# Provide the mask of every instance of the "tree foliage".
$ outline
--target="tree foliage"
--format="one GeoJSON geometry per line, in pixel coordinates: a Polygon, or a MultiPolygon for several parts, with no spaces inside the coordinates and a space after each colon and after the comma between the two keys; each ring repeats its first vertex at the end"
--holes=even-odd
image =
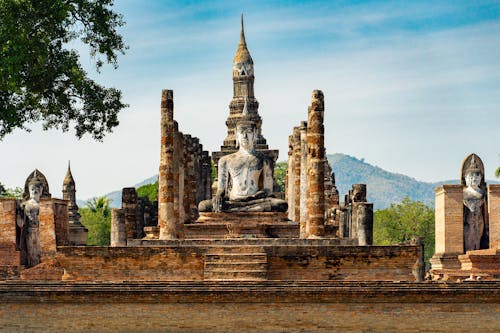
{"type": "Polygon", "coordinates": [[[374,242],[378,245],[389,245],[409,241],[415,237],[420,237],[424,244],[425,258],[426,262],[434,253],[435,234],[434,225],[434,209],[419,201],[413,201],[406,196],[400,204],[392,204],[388,209],[378,210],[374,213],[374,242]]]}
{"type": "Polygon", "coordinates": [[[12,189],[10,188],[6,188],[1,182],[0,185],[0,197],[8,198],[12,198],[21,199],[23,194],[23,190],[22,189],[18,187],[12,189]]]}
{"type": "Polygon", "coordinates": [[[112,11],[113,0],[0,0],[0,139],[17,128],[28,130],[27,123],[42,121],[44,129],[56,128],[67,131],[73,124],[78,138],[89,133],[95,139],[100,140],[118,124],[117,113],[126,106],[121,100],[121,92],[114,88],[107,88],[98,84],[88,77],[80,64],[78,51],[69,47],[76,45],[77,38],[89,48],[90,54],[94,60],[98,72],[106,61],[117,68],[117,56],[127,48],[117,28],[124,24],[122,16],[112,11]]]}
{"type": "Polygon", "coordinates": [[[283,193],[285,190],[286,170],[287,172],[288,163],[286,162],[277,162],[274,169],[274,177],[277,184],[280,188],[280,189],[283,193]]]}
{"type": "Polygon", "coordinates": [[[154,182],[156,183],[151,184],[147,184],[140,187],[136,189],[138,197],[147,197],[150,201],[154,201],[158,199],[158,181],[154,182]]]}
{"type": "Polygon", "coordinates": [[[88,230],[88,234],[87,245],[93,245],[106,246],[110,244],[111,214],[111,210],[109,206],[109,200],[105,197],[100,197],[98,198],[94,198],[87,202],[87,206],[79,209],[79,212],[81,216],[81,222],[88,230]]]}

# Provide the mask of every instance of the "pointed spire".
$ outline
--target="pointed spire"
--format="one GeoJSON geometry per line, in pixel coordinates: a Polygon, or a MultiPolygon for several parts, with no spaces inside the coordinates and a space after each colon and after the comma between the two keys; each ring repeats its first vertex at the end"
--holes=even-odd
{"type": "Polygon", "coordinates": [[[241,14],[241,24],[240,39],[238,45],[238,47],[234,58],[233,63],[246,63],[253,64],[253,61],[247,48],[245,36],[244,31],[244,27],[243,14],[241,14]]]}
{"type": "Polygon", "coordinates": [[[75,184],[75,182],[72,175],[70,167],[70,161],[68,161],[68,167],[67,171],[63,184],[75,184]]]}
{"type": "Polygon", "coordinates": [[[241,25],[240,38],[240,42],[238,43],[246,45],[246,43],[244,31],[244,27],[243,12],[241,15],[241,25]]]}

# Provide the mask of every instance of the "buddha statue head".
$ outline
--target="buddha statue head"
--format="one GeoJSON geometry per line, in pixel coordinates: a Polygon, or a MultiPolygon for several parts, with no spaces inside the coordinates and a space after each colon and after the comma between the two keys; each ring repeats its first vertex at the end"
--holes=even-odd
{"type": "Polygon", "coordinates": [[[253,150],[256,142],[257,136],[257,128],[256,123],[251,117],[248,111],[248,99],[246,99],[245,102],[242,114],[242,118],[237,122],[236,127],[236,147],[248,151],[253,150]]]}
{"type": "Polygon", "coordinates": [[[35,172],[33,176],[30,180],[28,184],[29,195],[31,199],[36,200],[34,201],[39,202],[42,194],[43,188],[43,184],[37,173],[36,169],[35,172]]]}
{"type": "Polygon", "coordinates": [[[476,189],[484,187],[484,169],[483,164],[480,158],[475,154],[471,154],[463,162],[461,175],[462,181],[462,185],[467,187],[476,189]]]}

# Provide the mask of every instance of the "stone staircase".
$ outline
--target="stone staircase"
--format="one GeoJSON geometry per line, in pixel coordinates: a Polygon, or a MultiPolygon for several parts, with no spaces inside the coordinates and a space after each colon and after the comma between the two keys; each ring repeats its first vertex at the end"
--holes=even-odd
{"type": "Polygon", "coordinates": [[[262,281],[267,279],[267,255],[263,248],[258,246],[225,246],[223,247],[217,247],[209,249],[205,255],[204,280],[211,281],[262,281]]]}

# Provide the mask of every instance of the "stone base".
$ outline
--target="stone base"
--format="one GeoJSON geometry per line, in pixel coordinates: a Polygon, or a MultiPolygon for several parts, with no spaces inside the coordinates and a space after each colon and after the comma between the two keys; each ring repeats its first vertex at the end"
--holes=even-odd
{"type": "MultiPolygon", "coordinates": [[[[445,268],[435,268],[435,259],[436,255],[431,259],[432,267],[431,274],[434,280],[468,281],[487,280],[500,280],[500,249],[487,249],[483,250],[479,250],[469,251],[465,254],[455,256],[457,260],[451,259],[445,264],[445,268]],[[456,260],[459,264],[459,267],[456,266],[456,260]],[[449,264],[451,261],[452,265],[449,264]]],[[[438,263],[437,267],[440,267],[438,263]]]]}
{"type": "Polygon", "coordinates": [[[188,224],[184,225],[185,239],[226,238],[299,238],[299,224],[288,220],[286,213],[282,212],[248,212],[218,213],[206,212],[200,214],[199,218],[192,224],[188,224]]]}
{"type": "Polygon", "coordinates": [[[471,272],[471,274],[484,275],[490,275],[494,278],[500,279],[500,249],[487,249],[483,250],[466,251],[467,253],[463,255],[457,256],[460,261],[462,270],[466,270],[471,272]]]}
{"type": "Polygon", "coordinates": [[[449,269],[453,270],[460,269],[461,267],[460,261],[458,259],[459,253],[447,253],[445,254],[441,253],[437,253],[430,259],[431,267],[432,265],[432,270],[445,270],[449,269]]]}
{"type": "Polygon", "coordinates": [[[69,234],[70,244],[76,246],[83,246],[87,244],[87,241],[88,229],[83,226],[84,225],[78,224],[70,224],[69,229],[69,234]]]}

